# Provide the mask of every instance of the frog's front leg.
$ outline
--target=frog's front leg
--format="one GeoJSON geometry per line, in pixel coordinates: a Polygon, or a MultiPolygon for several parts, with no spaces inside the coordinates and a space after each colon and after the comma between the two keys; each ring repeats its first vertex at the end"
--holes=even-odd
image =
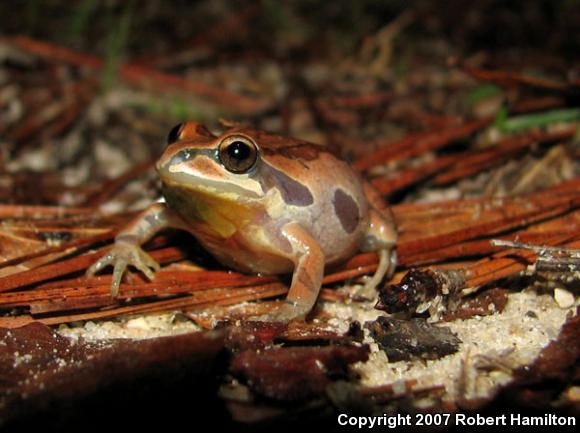
{"type": "Polygon", "coordinates": [[[112,297],[117,297],[122,277],[127,267],[132,265],[142,272],[150,279],[154,279],[154,272],[160,269],[159,264],[140,247],[158,232],[168,227],[182,228],[182,222],[175,214],[162,203],[155,203],[147,208],[117,234],[114,245],[110,251],[86,270],[86,276],[90,277],[110,265],[114,266],[111,289],[112,297]]]}
{"type": "Polygon", "coordinates": [[[284,304],[271,314],[260,318],[264,320],[287,322],[296,318],[304,318],[310,311],[316,302],[321,287],[325,262],[325,257],[318,242],[304,229],[298,223],[290,223],[282,228],[282,237],[291,245],[291,252],[290,256],[295,265],[290,289],[284,304]]]}

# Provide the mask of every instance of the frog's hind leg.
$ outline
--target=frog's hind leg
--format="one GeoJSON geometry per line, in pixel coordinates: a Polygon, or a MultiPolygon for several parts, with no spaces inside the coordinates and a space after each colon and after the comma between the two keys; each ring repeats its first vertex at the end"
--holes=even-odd
{"type": "Polygon", "coordinates": [[[376,288],[384,278],[391,278],[396,267],[397,259],[396,251],[392,250],[382,249],[378,251],[379,257],[379,262],[376,270],[371,279],[367,281],[362,289],[356,294],[369,298],[373,298],[375,293],[376,288]]]}
{"type": "Polygon", "coordinates": [[[393,274],[397,264],[397,255],[395,250],[396,232],[393,224],[391,220],[385,220],[381,214],[374,209],[370,209],[370,217],[369,228],[360,249],[365,252],[377,252],[379,256],[379,261],[378,266],[373,276],[357,294],[367,298],[374,298],[376,293],[375,289],[385,277],[390,278],[393,274]]]}
{"type": "Polygon", "coordinates": [[[397,233],[392,213],[383,200],[379,192],[366,182],[364,188],[365,194],[370,205],[369,216],[369,226],[361,248],[363,252],[377,252],[379,256],[379,263],[374,275],[357,294],[369,298],[374,298],[376,293],[375,289],[385,277],[390,278],[394,273],[397,263],[397,255],[394,249],[396,244],[397,237],[397,233]]]}

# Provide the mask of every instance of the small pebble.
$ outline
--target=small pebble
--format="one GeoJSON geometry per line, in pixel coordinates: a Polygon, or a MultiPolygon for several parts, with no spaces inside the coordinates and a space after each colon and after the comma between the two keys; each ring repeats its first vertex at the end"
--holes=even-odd
{"type": "Polygon", "coordinates": [[[556,302],[560,308],[565,309],[572,307],[574,305],[575,301],[574,295],[570,292],[564,289],[556,288],[554,291],[554,298],[556,302]]]}
{"type": "Polygon", "coordinates": [[[575,402],[579,402],[580,400],[580,386],[572,386],[566,390],[565,394],[569,400],[575,402]]]}
{"type": "Polygon", "coordinates": [[[127,321],[126,326],[127,328],[132,329],[147,329],[150,327],[144,317],[138,317],[127,321]]]}

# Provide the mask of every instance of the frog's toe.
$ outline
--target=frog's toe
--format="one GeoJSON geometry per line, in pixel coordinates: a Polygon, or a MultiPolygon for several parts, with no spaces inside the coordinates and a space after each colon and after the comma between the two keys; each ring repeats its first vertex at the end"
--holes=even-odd
{"type": "Polygon", "coordinates": [[[127,247],[124,253],[119,255],[116,260],[113,275],[113,281],[117,286],[120,284],[122,276],[127,266],[133,266],[145,275],[147,279],[152,280],[155,278],[155,272],[160,269],[160,265],[147,253],[137,246],[127,247]]]}
{"type": "Polygon", "coordinates": [[[114,257],[111,253],[107,253],[107,254],[94,263],[86,270],[85,275],[87,277],[92,277],[106,267],[114,263],[114,257]]]}
{"type": "Polygon", "coordinates": [[[273,311],[267,314],[262,315],[257,317],[256,320],[260,321],[269,322],[276,322],[287,323],[295,319],[304,318],[305,314],[298,308],[293,304],[285,303],[273,311]]]}
{"type": "Polygon", "coordinates": [[[150,280],[154,278],[154,272],[160,271],[160,266],[156,260],[151,257],[148,253],[141,249],[139,249],[138,253],[138,257],[135,261],[134,265],[147,276],[150,280]]]}
{"type": "Polygon", "coordinates": [[[112,250],[87,269],[86,276],[90,277],[104,268],[108,266],[113,266],[113,271],[111,287],[111,295],[115,298],[118,294],[122,278],[128,266],[133,266],[143,273],[149,280],[154,279],[154,272],[160,269],[159,264],[148,254],[135,244],[116,242],[112,250]]]}
{"type": "Polygon", "coordinates": [[[117,257],[114,263],[114,266],[111,287],[111,295],[114,299],[118,296],[120,284],[124,273],[127,267],[128,262],[125,258],[121,257],[117,257]]]}

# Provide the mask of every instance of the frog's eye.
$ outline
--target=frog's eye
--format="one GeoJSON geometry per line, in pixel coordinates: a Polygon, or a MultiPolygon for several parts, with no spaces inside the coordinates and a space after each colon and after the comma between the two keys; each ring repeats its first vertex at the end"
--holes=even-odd
{"type": "Polygon", "coordinates": [[[231,136],[223,139],[219,146],[219,159],[222,165],[230,172],[238,174],[248,172],[255,164],[258,157],[258,149],[256,144],[250,139],[244,136],[231,136]]]}
{"type": "Polygon", "coordinates": [[[167,144],[171,144],[179,140],[181,134],[184,128],[185,123],[180,123],[173,127],[169,133],[167,139],[167,144]]]}

